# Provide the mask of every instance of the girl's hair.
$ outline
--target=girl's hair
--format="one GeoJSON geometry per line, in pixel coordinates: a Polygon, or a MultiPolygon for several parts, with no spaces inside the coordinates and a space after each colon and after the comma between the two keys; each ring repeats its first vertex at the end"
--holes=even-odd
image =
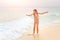
{"type": "Polygon", "coordinates": [[[32,10],[35,11],[37,11],[37,9],[32,10]]]}

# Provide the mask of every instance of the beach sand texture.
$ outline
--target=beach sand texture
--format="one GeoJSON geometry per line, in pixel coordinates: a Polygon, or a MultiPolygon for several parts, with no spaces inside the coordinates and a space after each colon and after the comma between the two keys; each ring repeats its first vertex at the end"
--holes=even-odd
{"type": "Polygon", "coordinates": [[[39,28],[39,34],[32,35],[32,28],[31,28],[28,30],[26,30],[28,31],[24,33],[22,37],[18,38],[15,39],[18,40],[60,40],[60,23],[55,23],[48,25],[44,28],[39,28]]]}

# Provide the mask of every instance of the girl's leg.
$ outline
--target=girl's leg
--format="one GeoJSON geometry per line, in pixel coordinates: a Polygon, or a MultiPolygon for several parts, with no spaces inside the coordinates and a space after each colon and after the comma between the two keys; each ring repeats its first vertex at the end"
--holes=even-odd
{"type": "Polygon", "coordinates": [[[36,29],[38,35],[39,30],[38,29],[38,21],[36,24],[36,29]]]}
{"type": "Polygon", "coordinates": [[[34,35],[35,33],[35,24],[34,22],[33,33],[34,35]]]}
{"type": "Polygon", "coordinates": [[[38,23],[37,25],[37,35],[38,33],[38,23]]]}

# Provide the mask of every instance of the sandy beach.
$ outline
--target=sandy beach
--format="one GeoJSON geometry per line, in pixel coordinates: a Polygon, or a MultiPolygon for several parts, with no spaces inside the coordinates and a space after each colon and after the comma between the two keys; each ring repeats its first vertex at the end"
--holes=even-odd
{"type": "Polygon", "coordinates": [[[45,25],[47,26],[44,28],[39,28],[39,34],[33,35],[32,34],[32,27],[28,30],[26,30],[28,31],[24,33],[22,37],[16,38],[16,40],[60,40],[60,23],[53,23],[49,25],[45,25]]]}

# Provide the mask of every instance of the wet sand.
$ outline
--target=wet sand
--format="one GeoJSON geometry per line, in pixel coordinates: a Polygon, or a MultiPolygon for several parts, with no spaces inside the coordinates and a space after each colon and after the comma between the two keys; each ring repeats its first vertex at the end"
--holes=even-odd
{"type": "Polygon", "coordinates": [[[32,28],[30,29],[25,33],[24,33],[22,37],[18,38],[15,39],[18,40],[60,40],[60,23],[54,23],[49,25],[48,25],[44,28],[39,28],[40,30],[39,29],[39,34],[33,35],[32,34],[32,28]]]}

